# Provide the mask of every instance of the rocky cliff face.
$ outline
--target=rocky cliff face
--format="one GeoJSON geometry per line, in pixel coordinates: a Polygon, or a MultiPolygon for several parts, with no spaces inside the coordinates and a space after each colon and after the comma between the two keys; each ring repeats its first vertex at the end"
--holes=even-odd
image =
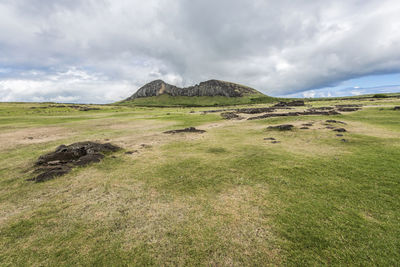
{"type": "Polygon", "coordinates": [[[163,94],[167,94],[173,96],[214,96],[237,97],[241,97],[246,95],[255,94],[262,94],[256,90],[252,88],[237,84],[223,81],[215,80],[211,80],[203,82],[197,85],[183,88],[181,88],[168,84],[161,80],[156,80],[147,84],[142,87],[134,94],[126,100],[132,100],[137,98],[146,97],[157,96],[163,94]]]}

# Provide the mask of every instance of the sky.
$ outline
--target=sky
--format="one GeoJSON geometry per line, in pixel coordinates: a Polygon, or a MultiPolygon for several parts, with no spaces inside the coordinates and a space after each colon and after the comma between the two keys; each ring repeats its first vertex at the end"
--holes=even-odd
{"type": "Polygon", "coordinates": [[[159,79],[178,86],[190,86],[209,79],[219,79],[247,85],[271,96],[316,97],[356,95],[367,93],[400,92],[400,0],[326,0],[322,1],[294,0],[75,0],[0,0],[0,101],[46,101],[80,103],[109,103],[124,99],[148,82],[159,79]]]}

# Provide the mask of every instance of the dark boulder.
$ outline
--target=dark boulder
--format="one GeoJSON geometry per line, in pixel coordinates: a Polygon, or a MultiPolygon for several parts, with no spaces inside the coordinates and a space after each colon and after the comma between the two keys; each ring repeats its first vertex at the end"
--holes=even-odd
{"type": "Polygon", "coordinates": [[[282,124],[284,125],[270,126],[266,129],[272,130],[287,131],[292,130],[294,126],[289,124],[282,124]]]}
{"type": "Polygon", "coordinates": [[[299,106],[304,106],[305,104],[303,100],[294,100],[296,101],[286,102],[280,102],[274,105],[273,107],[282,107],[299,106]]]}
{"type": "Polygon", "coordinates": [[[168,134],[185,133],[203,133],[207,131],[203,130],[197,129],[194,127],[188,127],[188,128],[173,130],[163,132],[163,133],[168,134]]]}
{"type": "Polygon", "coordinates": [[[338,111],[343,112],[352,112],[360,110],[362,108],[350,107],[341,107],[337,109],[338,111]]]}
{"type": "Polygon", "coordinates": [[[236,119],[243,119],[243,118],[239,116],[239,115],[234,112],[224,112],[220,114],[222,118],[227,119],[225,120],[236,119]]]}
{"type": "Polygon", "coordinates": [[[272,112],[276,109],[267,107],[265,108],[247,108],[237,109],[236,111],[239,113],[249,114],[253,114],[269,112],[272,112]]]}
{"type": "Polygon", "coordinates": [[[347,124],[345,122],[334,120],[326,120],[327,123],[334,123],[347,124]]]}
{"type": "Polygon", "coordinates": [[[347,130],[343,128],[335,128],[337,129],[333,129],[333,131],[340,132],[347,132],[347,130]]]}
{"type": "Polygon", "coordinates": [[[115,152],[119,150],[120,148],[109,143],[104,144],[87,141],[88,142],[80,142],[69,145],[61,145],[54,150],[56,151],[45,154],[39,157],[35,164],[36,168],[34,172],[39,174],[35,177],[28,180],[37,182],[41,182],[49,180],[57,176],[63,175],[69,172],[74,166],[84,166],[94,162],[100,162],[100,160],[104,158],[104,153],[115,152]]]}

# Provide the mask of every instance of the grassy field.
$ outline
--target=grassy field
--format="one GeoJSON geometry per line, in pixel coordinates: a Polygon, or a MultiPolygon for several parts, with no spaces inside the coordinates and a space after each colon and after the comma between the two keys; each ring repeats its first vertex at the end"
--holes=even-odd
{"type": "Polygon", "coordinates": [[[129,101],[123,101],[116,104],[119,105],[129,106],[166,107],[171,107],[176,106],[191,107],[195,106],[200,107],[221,106],[238,105],[276,102],[279,99],[261,94],[246,95],[242,97],[206,96],[191,97],[183,96],[176,96],[176,97],[165,94],[157,96],[141,98],[137,98],[133,100],[129,101]]]}
{"type": "Polygon", "coordinates": [[[199,112],[211,108],[161,108],[118,106],[96,106],[99,110],[81,111],[68,107],[56,107],[51,104],[23,103],[0,103],[0,266],[137,266],[170,265],[189,266],[198,265],[237,266],[283,265],[287,266],[332,265],[382,266],[397,265],[400,260],[400,111],[392,108],[400,105],[400,99],[380,99],[372,102],[367,100],[323,101],[309,102],[314,106],[326,106],[341,103],[359,103],[365,105],[361,111],[332,116],[306,116],[234,121],[222,120],[218,113],[203,114],[199,112]],[[41,154],[54,150],[57,146],[85,140],[114,143],[124,149],[107,157],[99,163],[77,168],[68,174],[43,183],[36,183],[25,180],[32,177],[32,165],[41,154]],[[323,125],[326,118],[346,122],[347,133],[340,137],[323,125]],[[189,126],[207,130],[204,134],[189,133],[170,135],[161,132],[189,126]],[[268,131],[267,126],[290,122],[297,127],[288,132],[268,131]],[[313,121],[315,126],[308,130],[300,130],[298,126],[313,121]],[[273,144],[265,137],[273,137],[282,142],[273,144]],[[131,154],[124,153],[135,150],[139,152],[131,154]]]}

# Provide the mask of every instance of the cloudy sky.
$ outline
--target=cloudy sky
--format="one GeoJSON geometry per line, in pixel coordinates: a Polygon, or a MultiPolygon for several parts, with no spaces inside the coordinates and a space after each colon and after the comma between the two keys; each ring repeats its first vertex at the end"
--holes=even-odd
{"type": "Polygon", "coordinates": [[[251,86],[267,94],[275,96],[304,96],[308,97],[350,95],[374,92],[400,92],[400,0],[326,0],[322,1],[296,0],[70,0],[0,0],[0,101],[48,101],[94,103],[108,103],[128,97],[144,84],[157,78],[179,86],[186,86],[210,79],[226,80],[251,86]]]}

